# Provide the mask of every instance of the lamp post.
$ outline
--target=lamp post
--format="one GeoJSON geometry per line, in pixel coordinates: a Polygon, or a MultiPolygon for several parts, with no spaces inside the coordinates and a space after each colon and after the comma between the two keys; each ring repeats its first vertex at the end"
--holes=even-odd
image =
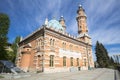
{"type": "Polygon", "coordinates": [[[90,70],[90,66],[89,59],[88,47],[89,46],[87,42],[86,45],[86,50],[87,54],[88,66],[88,70],[90,70]]]}
{"type": "Polygon", "coordinates": [[[44,55],[42,53],[42,72],[44,72],[44,55]]]}

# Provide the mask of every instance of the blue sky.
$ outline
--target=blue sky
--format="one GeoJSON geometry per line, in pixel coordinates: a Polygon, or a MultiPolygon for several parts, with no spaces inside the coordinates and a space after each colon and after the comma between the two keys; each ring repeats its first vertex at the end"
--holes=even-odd
{"type": "Polygon", "coordinates": [[[63,15],[66,21],[67,31],[68,32],[73,35],[77,35],[77,31],[76,12],[78,8],[78,5],[81,4],[85,10],[87,17],[87,22],[90,36],[92,37],[93,49],[93,54],[94,52],[94,47],[97,40],[104,44],[107,49],[109,53],[109,55],[116,54],[120,54],[120,12],[120,0],[0,0],[0,13],[5,13],[9,15],[10,19],[11,22],[8,36],[9,40],[9,42],[13,42],[15,38],[15,37],[19,35],[24,37],[31,33],[43,25],[46,18],[51,19],[55,16],[58,21],[61,15],[63,15]]]}

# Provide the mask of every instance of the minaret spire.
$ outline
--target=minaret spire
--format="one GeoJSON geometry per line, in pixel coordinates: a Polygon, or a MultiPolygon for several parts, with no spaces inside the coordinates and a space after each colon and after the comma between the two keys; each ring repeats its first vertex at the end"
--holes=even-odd
{"type": "Polygon", "coordinates": [[[48,26],[48,18],[46,18],[45,23],[46,26],[48,26]]]}
{"type": "Polygon", "coordinates": [[[79,8],[83,7],[81,6],[83,5],[79,4],[79,8]]]}

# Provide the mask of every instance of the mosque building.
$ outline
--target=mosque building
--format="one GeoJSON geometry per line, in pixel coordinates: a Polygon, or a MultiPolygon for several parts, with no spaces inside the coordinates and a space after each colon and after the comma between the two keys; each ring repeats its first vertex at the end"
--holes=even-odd
{"type": "Polygon", "coordinates": [[[91,38],[88,33],[87,23],[86,21],[87,17],[85,13],[85,10],[81,7],[83,6],[79,6],[77,11],[77,15],[76,19],[78,26],[78,35],[74,36],[73,36],[66,32],[66,29],[65,20],[63,16],[61,16],[59,21],[58,21],[55,19],[49,20],[49,22],[47,18],[45,21],[45,24],[40,27],[40,28],[29,35],[20,41],[19,45],[18,52],[16,60],[16,65],[26,72],[29,71],[36,71],[48,73],[51,72],[57,72],[74,71],[87,70],[93,67],[94,67],[94,63],[92,55],[92,47],[91,38]]]}

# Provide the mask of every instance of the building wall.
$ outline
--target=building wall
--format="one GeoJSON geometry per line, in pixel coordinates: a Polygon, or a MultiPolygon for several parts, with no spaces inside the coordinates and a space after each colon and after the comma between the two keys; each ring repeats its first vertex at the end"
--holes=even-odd
{"type": "MultiPolygon", "coordinates": [[[[55,71],[59,71],[57,72],[62,71],[69,71],[71,67],[76,67],[74,68],[78,67],[81,67],[81,69],[87,69],[88,64],[87,59],[86,50],[86,46],[79,45],[69,42],[65,40],[63,40],[54,36],[50,35],[51,34],[46,34],[45,39],[45,45],[44,50],[45,48],[44,59],[45,57],[44,62],[45,71],[50,72],[55,71]],[[50,55],[54,55],[54,66],[52,67],[49,66],[50,56],[50,55]],[[63,63],[63,56],[66,56],[66,65],[64,68],[63,63]],[[73,57],[73,66],[70,65],[70,58],[73,57]],[[54,40],[54,46],[51,46],[50,44],[50,40],[54,40]],[[76,59],[79,58],[79,66],[77,66],[77,62],[76,59]],[[84,60],[82,59],[86,58],[86,66],[84,66],[84,60]],[[64,53],[65,51],[65,54],[62,54],[59,52],[62,51],[64,53]],[[67,44],[66,45],[66,47],[63,46],[63,43],[67,44]],[[72,45],[72,49],[70,49],[70,45],[72,45]],[[66,54],[66,51],[67,52],[69,53],[66,54]],[[72,53],[72,55],[69,54],[72,53]],[[76,55],[77,53],[78,55],[78,56],[76,55]],[[59,70],[56,70],[57,69],[59,70]],[[67,70],[64,70],[65,69],[67,70]]],[[[89,52],[91,57],[90,57],[91,59],[90,60],[92,59],[92,55],[90,50],[89,52]]],[[[91,67],[93,66],[93,62],[91,60],[90,64],[91,62],[91,67]]]]}
{"type": "MultiPolygon", "coordinates": [[[[86,70],[88,67],[88,57],[87,53],[89,53],[89,58],[90,62],[89,62],[91,67],[94,67],[93,61],[92,54],[91,46],[77,44],[72,41],[68,41],[67,39],[60,38],[63,37],[52,35],[54,34],[45,33],[46,34],[43,36],[39,36],[23,44],[21,44],[18,52],[19,53],[17,63],[16,63],[18,67],[20,67],[25,71],[39,71],[43,72],[41,71],[48,72],[54,72],[69,71],[78,70],[78,67],[80,67],[81,67],[82,70],[86,70]],[[24,54],[22,53],[23,47],[23,46],[27,45],[28,43],[30,47],[31,45],[29,56],[27,55],[29,54],[24,54]],[[54,55],[54,66],[52,67],[50,67],[50,55],[54,55]],[[66,66],[63,66],[63,57],[66,56],[66,66]],[[73,57],[73,66],[71,66],[70,58],[73,57]],[[76,59],[79,58],[79,66],[77,64],[77,63],[76,59]],[[51,41],[54,41],[54,43],[51,43],[51,41]],[[29,58],[26,57],[31,57],[29,58]],[[24,63],[29,63],[27,64],[24,63]],[[64,42],[64,46],[63,44],[64,42]],[[86,58],[86,62],[85,60],[86,58]]],[[[45,34],[43,33],[41,33],[41,34],[45,34]]]]}

